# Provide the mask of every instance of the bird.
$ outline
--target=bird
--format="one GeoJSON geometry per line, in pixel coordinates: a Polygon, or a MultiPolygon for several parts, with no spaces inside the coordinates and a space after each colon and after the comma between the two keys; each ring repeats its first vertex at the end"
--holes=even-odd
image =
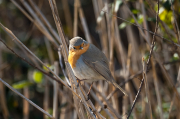
{"type": "MultiPolygon", "coordinates": [[[[82,38],[78,36],[71,39],[69,45],[69,50],[68,61],[76,78],[81,81],[82,80],[88,83],[92,83],[90,88],[91,90],[93,82],[101,80],[105,80],[106,82],[111,83],[117,88],[121,90],[126,96],[128,96],[125,90],[120,87],[115,81],[115,80],[112,75],[109,68],[109,62],[104,53],[100,50],[94,45],[90,43],[89,43],[82,38]]],[[[88,94],[90,93],[90,89],[88,93],[88,94]]]]}

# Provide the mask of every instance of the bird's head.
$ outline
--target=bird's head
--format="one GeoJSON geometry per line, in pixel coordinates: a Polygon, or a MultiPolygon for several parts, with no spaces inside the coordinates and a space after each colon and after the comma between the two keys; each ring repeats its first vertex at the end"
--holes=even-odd
{"type": "Polygon", "coordinates": [[[87,51],[88,47],[89,47],[89,43],[80,37],[75,37],[70,40],[69,51],[71,52],[75,52],[79,54],[80,53],[81,54],[87,51]]]}
{"type": "Polygon", "coordinates": [[[70,42],[69,49],[69,53],[68,60],[72,68],[76,67],[76,63],[77,61],[83,53],[85,53],[88,49],[90,44],[86,41],[80,37],[75,37],[71,39],[70,42]]]}

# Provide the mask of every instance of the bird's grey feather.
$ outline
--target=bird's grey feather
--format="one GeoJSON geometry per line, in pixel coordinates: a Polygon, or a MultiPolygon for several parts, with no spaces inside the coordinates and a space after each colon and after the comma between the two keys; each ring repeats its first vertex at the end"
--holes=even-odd
{"type": "Polygon", "coordinates": [[[108,61],[105,55],[97,48],[92,44],[90,44],[90,46],[88,50],[83,54],[82,53],[83,60],[84,62],[98,73],[104,77],[106,79],[111,82],[113,81],[111,80],[114,80],[109,69],[109,66],[108,61]]]}
{"type": "Polygon", "coordinates": [[[81,45],[84,41],[81,37],[74,37],[74,38],[70,40],[70,45],[73,46],[77,46],[81,45]]]}
{"type": "Polygon", "coordinates": [[[90,46],[88,50],[83,54],[82,55],[83,60],[85,64],[86,64],[99,74],[105,78],[107,82],[112,83],[115,87],[120,89],[125,95],[127,95],[126,91],[119,86],[115,81],[111,74],[110,70],[109,69],[108,61],[105,55],[97,48],[92,44],[90,44],[90,46]]]}

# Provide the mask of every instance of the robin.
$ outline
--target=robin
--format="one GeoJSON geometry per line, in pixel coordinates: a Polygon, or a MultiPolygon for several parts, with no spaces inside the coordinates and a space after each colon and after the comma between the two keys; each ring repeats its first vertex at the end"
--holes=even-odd
{"type": "MultiPolygon", "coordinates": [[[[92,44],[89,43],[80,37],[75,37],[70,40],[69,51],[69,53],[68,60],[70,64],[74,74],[80,81],[83,80],[89,83],[91,83],[93,84],[94,81],[103,80],[107,81],[108,83],[112,83],[115,87],[119,89],[126,95],[127,95],[126,91],[121,88],[115,81],[111,73],[109,68],[109,64],[108,60],[104,54],[104,53],[100,51],[97,47],[92,44]]],[[[89,90],[88,95],[90,91],[91,90],[89,90]]],[[[92,87],[92,85],[90,86],[92,87]]]]}

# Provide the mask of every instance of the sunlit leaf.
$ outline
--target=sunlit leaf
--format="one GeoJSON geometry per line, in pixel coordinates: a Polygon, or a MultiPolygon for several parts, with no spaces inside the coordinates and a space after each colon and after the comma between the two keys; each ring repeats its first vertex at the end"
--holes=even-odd
{"type": "Polygon", "coordinates": [[[161,7],[160,9],[160,13],[159,16],[161,20],[165,22],[168,26],[168,27],[172,29],[173,27],[171,22],[173,19],[173,15],[172,11],[169,11],[161,7]]]}
{"type": "Polygon", "coordinates": [[[131,23],[135,23],[135,21],[132,17],[130,20],[131,23]]]}
{"type": "Polygon", "coordinates": [[[179,60],[179,55],[176,53],[174,53],[173,58],[174,61],[179,60]]]}
{"type": "Polygon", "coordinates": [[[133,14],[137,14],[141,12],[140,11],[136,9],[133,9],[132,12],[133,14]]]}
{"type": "Polygon", "coordinates": [[[31,82],[26,80],[27,81],[21,81],[12,85],[13,88],[17,89],[21,89],[25,87],[30,86],[34,83],[31,82]]]}
{"type": "MultiPolygon", "coordinates": [[[[49,71],[48,70],[44,65],[43,68],[45,71],[49,71]]],[[[46,64],[47,68],[48,67],[52,66],[50,64],[46,64]]]]}
{"type": "Polygon", "coordinates": [[[143,20],[143,15],[139,14],[141,15],[138,15],[138,23],[141,24],[142,24],[144,19],[143,20]]]}
{"type": "Polygon", "coordinates": [[[119,25],[119,29],[124,29],[125,28],[127,24],[124,22],[119,25]]]}
{"type": "Polygon", "coordinates": [[[43,75],[40,71],[34,71],[33,74],[33,80],[37,83],[42,83],[43,75]]]}

